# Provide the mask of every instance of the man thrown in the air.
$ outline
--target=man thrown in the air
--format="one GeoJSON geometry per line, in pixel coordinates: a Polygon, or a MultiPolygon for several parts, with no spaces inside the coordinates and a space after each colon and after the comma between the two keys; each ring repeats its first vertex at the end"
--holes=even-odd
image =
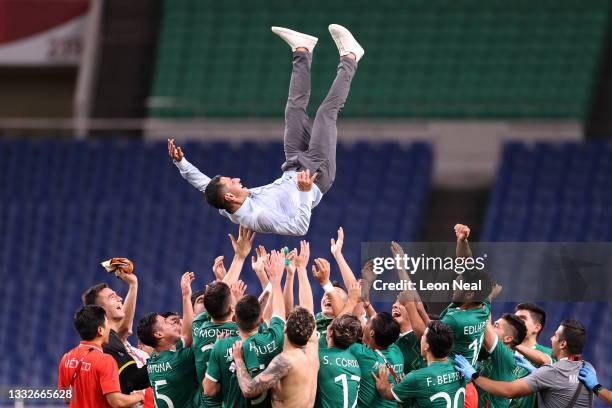
{"type": "Polygon", "coordinates": [[[348,96],[351,81],[357,69],[357,63],[364,54],[364,50],[346,28],[332,23],[328,28],[340,54],[340,60],[337,70],[337,75],[326,97],[318,109],[313,124],[309,120],[306,110],[309,100],[311,86],[310,69],[313,51],[318,39],[286,28],[272,27],[272,31],[288,43],[293,52],[293,66],[285,115],[284,148],[286,161],[282,166],[283,175],[270,184],[250,189],[242,186],[239,178],[217,175],[211,179],[187,161],[181,148],[174,143],[174,139],[168,139],[169,154],[185,179],[205,195],[206,201],[233,222],[257,232],[299,236],[305,235],[308,231],[312,209],[318,205],[322,197],[330,188],[335,178],[336,168],[337,118],[348,96]]]}

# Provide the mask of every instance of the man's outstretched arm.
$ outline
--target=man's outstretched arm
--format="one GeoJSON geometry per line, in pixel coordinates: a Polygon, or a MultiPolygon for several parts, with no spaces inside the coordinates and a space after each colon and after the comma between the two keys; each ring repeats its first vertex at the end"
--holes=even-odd
{"type": "Polygon", "coordinates": [[[201,172],[185,158],[181,147],[176,146],[173,139],[168,139],[168,149],[170,157],[172,158],[174,163],[180,171],[182,177],[187,180],[190,184],[203,193],[210,181],[212,179],[201,172]]]}

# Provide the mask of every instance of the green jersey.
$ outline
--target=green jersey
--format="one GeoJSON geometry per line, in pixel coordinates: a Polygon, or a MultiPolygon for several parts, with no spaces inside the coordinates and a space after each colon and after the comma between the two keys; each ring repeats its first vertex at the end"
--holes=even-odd
{"type": "Polygon", "coordinates": [[[165,350],[158,354],[154,352],[147,361],[147,370],[151,386],[154,392],[156,407],[161,408],[178,408],[183,407],[190,408],[199,404],[201,385],[198,387],[195,366],[194,354],[191,348],[185,348],[183,340],[179,340],[175,351],[171,350],[165,350]]]}
{"type": "Polygon", "coordinates": [[[240,340],[239,336],[221,339],[215,343],[210,355],[206,372],[205,377],[214,382],[219,383],[221,387],[219,393],[225,407],[248,407],[248,403],[242,395],[235,373],[236,372],[232,349],[235,342],[240,340]]]}
{"type": "MultiPolygon", "coordinates": [[[[394,344],[390,346],[385,350],[373,350],[363,344],[355,343],[349,347],[349,351],[355,356],[360,366],[361,376],[358,401],[357,407],[363,408],[378,407],[386,407],[393,408],[397,407],[397,402],[384,400],[377,391],[374,379],[371,373],[373,372],[377,374],[379,365],[387,365],[391,366],[399,381],[404,369],[404,362],[401,350],[394,344]]],[[[395,380],[391,372],[388,380],[395,385],[395,380]]]]}
{"type": "Polygon", "coordinates": [[[320,408],[333,408],[342,407],[347,408],[355,406],[358,398],[361,377],[361,373],[358,361],[355,357],[348,349],[344,350],[335,347],[319,349],[319,359],[320,365],[317,382],[317,391],[315,407],[320,408]]]}
{"type": "Polygon", "coordinates": [[[333,318],[325,316],[321,311],[315,315],[316,329],[318,334],[319,342],[319,349],[328,347],[327,343],[326,336],[327,329],[333,320],[333,318]]]}
{"type": "Polygon", "coordinates": [[[480,307],[464,310],[454,304],[449,305],[445,311],[441,314],[441,321],[451,327],[454,332],[454,344],[452,353],[462,355],[476,368],[478,356],[483,342],[485,329],[490,316],[491,308],[490,302],[486,301],[480,307]]]}
{"type": "Polygon", "coordinates": [[[453,361],[449,359],[448,361],[439,361],[431,362],[427,367],[415,370],[406,375],[399,384],[392,386],[392,393],[396,400],[420,408],[435,408],[464,407],[465,387],[466,383],[463,377],[455,370],[453,361]]]}
{"type": "MultiPolygon", "coordinates": [[[[481,370],[481,375],[492,380],[509,382],[517,379],[516,373],[517,367],[512,351],[496,337],[495,343],[492,350],[487,350],[489,356],[480,362],[481,370]]],[[[509,408],[511,400],[490,394],[479,388],[478,390],[479,407],[502,408],[509,408]]]]}
{"type": "MultiPolygon", "coordinates": [[[[210,355],[219,334],[225,334],[232,337],[239,335],[237,326],[234,322],[216,323],[213,322],[207,312],[198,315],[193,322],[193,351],[195,358],[197,378],[198,383],[202,384],[206,371],[210,355]]],[[[221,407],[222,400],[220,395],[212,398],[207,397],[202,392],[199,407],[221,407]]]]}
{"type": "MultiPolygon", "coordinates": [[[[223,398],[223,405],[231,407],[271,407],[270,391],[266,391],[262,395],[250,400],[244,398],[238,384],[235,374],[235,366],[232,353],[232,345],[241,338],[233,337],[219,340],[215,343],[210,356],[206,377],[213,381],[221,384],[221,394],[223,398]]],[[[276,316],[271,319],[268,329],[260,328],[259,332],[243,341],[243,351],[245,364],[251,376],[254,377],[266,368],[274,357],[282,352],[284,340],[284,321],[276,316]]]]}
{"type": "Polygon", "coordinates": [[[426,366],[426,362],[422,357],[420,353],[420,343],[413,331],[409,331],[409,332],[402,334],[395,343],[398,346],[402,353],[404,358],[404,369],[403,374],[408,374],[409,372],[426,366]]]}
{"type": "MultiPolygon", "coordinates": [[[[510,408],[535,408],[538,406],[537,402],[537,393],[534,393],[520,398],[514,399],[510,402],[510,408]]],[[[555,360],[552,356],[552,349],[546,347],[536,343],[535,348],[536,349],[550,356],[553,363],[555,360]]],[[[522,367],[516,366],[515,374],[516,378],[522,378],[528,375],[530,373],[522,367]]],[[[537,368],[541,366],[535,364],[533,365],[537,368]]]]}

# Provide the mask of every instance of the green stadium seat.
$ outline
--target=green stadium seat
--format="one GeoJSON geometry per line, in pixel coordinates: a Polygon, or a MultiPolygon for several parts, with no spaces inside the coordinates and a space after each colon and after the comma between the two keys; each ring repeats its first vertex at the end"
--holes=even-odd
{"type": "Polygon", "coordinates": [[[287,46],[269,31],[271,25],[288,26],[320,37],[313,63],[312,114],[325,95],[334,76],[338,55],[326,29],[329,23],[336,22],[351,27],[366,50],[366,56],[361,64],[344,115],[357,117],[483,118],[584,118],[588,113],[590,99],[604,42],[610,4],[607,0],[482,1],[472,0],[407,1],[395,0],[375,3],[365,0],[289,2],[277,0],[224,1],[206,0],[165,0],[151,95],[153,101],[170,98],[177,101],[176,106],[152,104],[148,114],[153,117],[241,117],[281,117],[291,68],[287,46]]]}

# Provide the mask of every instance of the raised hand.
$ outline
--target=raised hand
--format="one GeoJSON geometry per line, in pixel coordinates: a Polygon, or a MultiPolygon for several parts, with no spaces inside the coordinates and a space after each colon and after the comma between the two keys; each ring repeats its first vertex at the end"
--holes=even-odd
{"type": "Polygon", "coordinates": [[[255,249],[256,257],[254,256],[251,257],[251,264],[252,268],[258,275],[258,277],[260,273],[265,273],[264,269],[264,265],[269,256],[264,246],[260,245],[255,249]]]}
{"type": "Polygon", "coordinates": [[[310,252],[309,242],[301,239],[300,244],[300,251],[298,256],[294,260],[296,268],[306,268],[309,260],[310,252]]]}
{"type": "Polygon", "coordinates": [[[265,263],[265,270],[271,283],[280,285],[284,268],[285,267],[284,258],[282,254],[275,250],[273,250],[270,255],[268,259],[265,263]]]}
{"type": "Polygon", "coordinates": [[[182,295],[185,297],[190,297],[192,293],[191,283],[195,280],[195,274],[192,272],[186,272],[182,275],[180,283],[182,295]]]}
{"type": "Polygon", "coordinates": [[[168,140],[167,138],[168,144],[168,149],[169,155],[175,162],[179,162],[184,158],[184,154],[181,147],[178,147],[175,143],[173,138],[169,138],[168,140]]]}
{"type": "Polygon", "coordinates": [[[214,276],[217,281],[222,281],[225,276],[227,273],[224,263],[224,256],[222,255],[216,257],[212,268],[214,276]]]}
{"type": "Polygon", "coordinates": [[[288,275],[294,275],[296,270],[296,264],[295,259],[297,258],[298,254],[297,249],[294,248],[294,249],[289,252],[286,256],[286,268],[288,275]]]}
{"type": "Polygon", "coordinates": [[[117,266],[115,270],[115,275],[121,280],[129,285],[134,285],[138,283],[138,277],[133,273],[134,267],[133,262],[127,258],[112,258],[117,266]]]}
{"type": "Polygon", "coordinates": [[[337,238],[335,241],[332,237],[330,241],[331,245],[331,252],[333,256],[337,256],[341,254],[342,252],[343,243],[344,239],[344,232],[342,227],[339,227],[337,233],[337,238]]]}
{"type": "Polygon", "coordinates": [[[348,298],[351,303],[355,304],[359,303],[362,297],[362,282],[358,281],[355,281],[348,289],[348,298]]]}
{"type": "Polygon", "coordinates": [[[405,251],[404,250],[397,242],[393,241],[392,240],[390,249],[392,254],[395,259],[399,256],[400,259],[403,259],[405,255],[405,251]]]}
{"type": "Polygon", "coordinates": [[[318,258],[314,260],[315,264],[312,267],[312,273],[314,277],[322,287],[330,281],[330,265],[328,261],[323,258],[318,258]]]}
{"type": "Polygon", "coordinates": [[[466,241],[470,234],[470,229],[467,225],[461,224],[457,224],[454,226],[454,230],[456,235],[457,241],[466,241]]]}
{"type": "Polygon", "coordinates": [[[247,287],[247,286],[242,280],[238,280],[230,285],[230,290],[233,296],[235,301],[238,302],[244,295],[246,291],[247,287]]]}
{"type": "Polygon", "coordinates": [[[305,192],[311,191],[314,182],[318,176],[318,174],[316,171],[311,177],[310,170],[306,169],[305,171],[298,172],[297,177],[298,175],[297,182],[298,190],[305,192]]]}
{"type": "Polygon", "coordinates": [[[239,228],[238,240],[236,240],[232,234],[228,234],[234,251],[236,255],[244,259],[247,257],[250,251],[256,234],[252,231],[241,225],[239,228]]]}

